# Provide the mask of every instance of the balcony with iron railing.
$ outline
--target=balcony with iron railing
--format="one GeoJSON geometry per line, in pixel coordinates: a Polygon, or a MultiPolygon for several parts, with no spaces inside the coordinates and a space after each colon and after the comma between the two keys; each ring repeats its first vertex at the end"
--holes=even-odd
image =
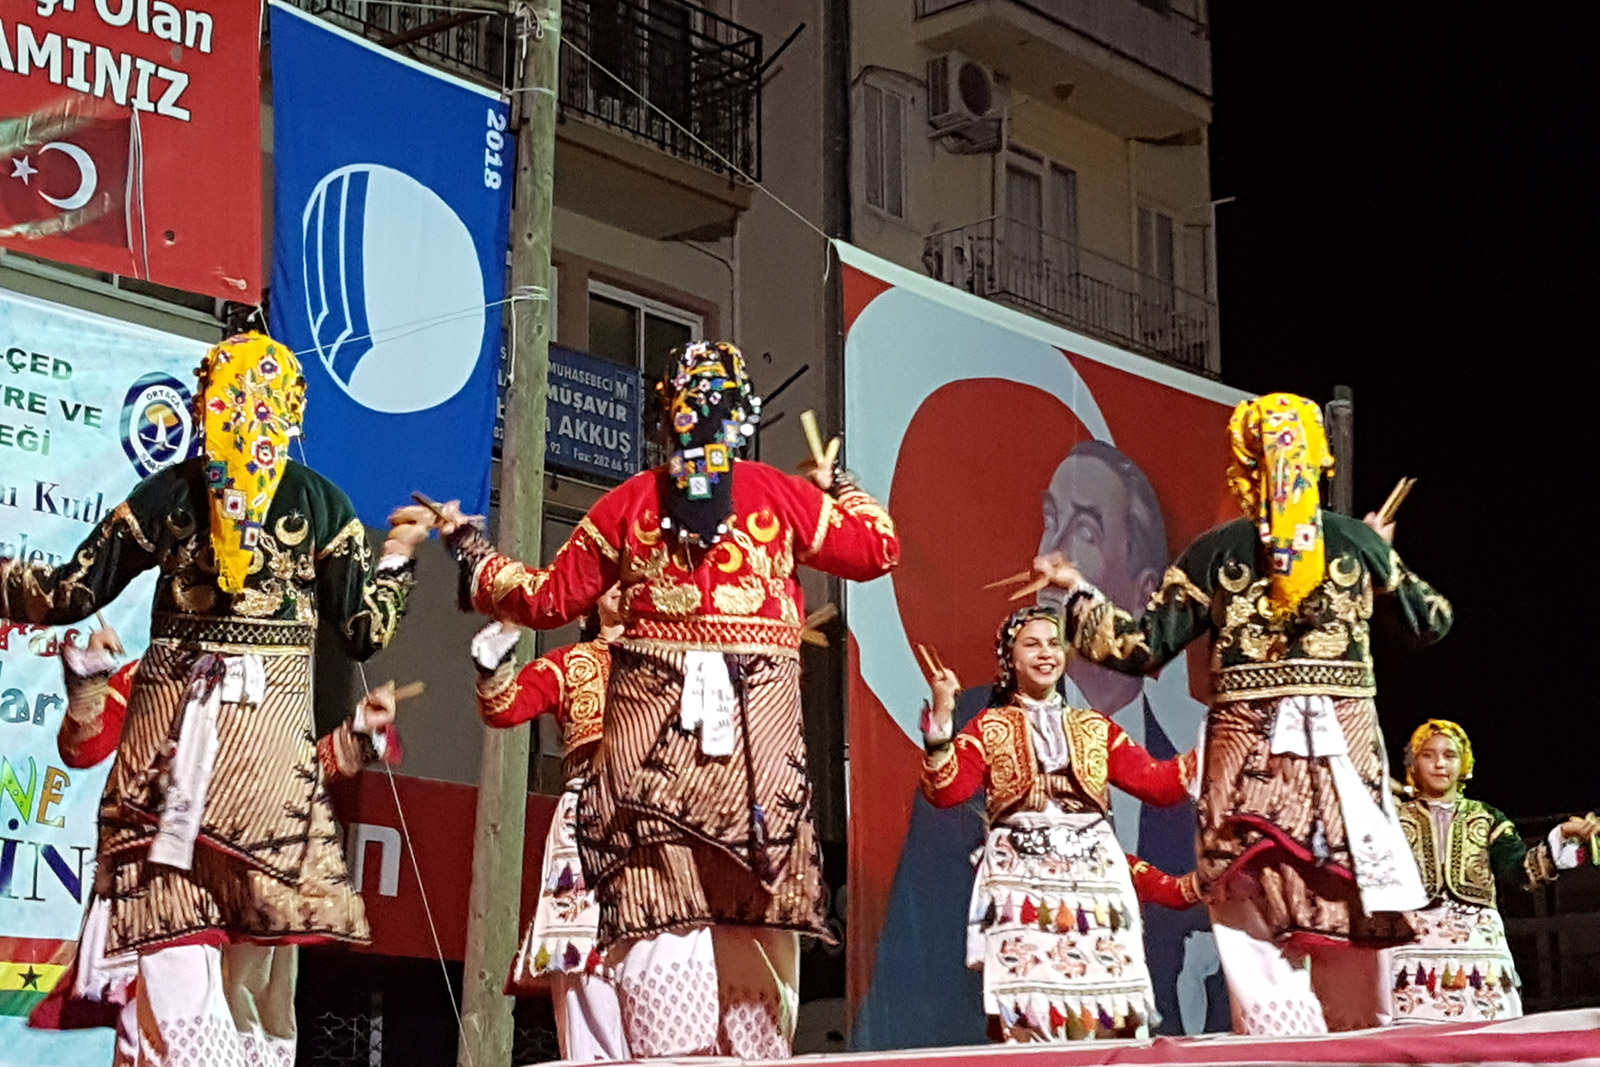
{"type": "Polygon", "coordinates": [[[928,236],[924,248],[924,266],[930,276],[973,294],[1007,304],[1126,349],[1213,377],[1218,372],[1216,304],[1212,299],[1180,288],[1172,281],[1147,274],[1067,240],[1016,222],[992,218],[928,236]]]}
{"type": "MultiPolygon", "coordinates": [[[[557,88],[562,120],[557,165],[557,203],[648,236],[714,236],[727,229],[749,202],[749,179],[761,179],[761,99],[762,37],[749,29],[685,0],[562,0],[563,43],[557,88]],[[659,186],[640,187],[640,177],[659,179],[659,186]]],[[[348,30],[434,66],[496,88],[510,87],[516,72],[516,29],[510,18],[458,0],[457,7],[396,5],[368,0],[291,0],[294,4],[348,30]]]]}
{"type": "Polygon", "coordinates": [[[563,31],[567,50],[561,65],[560,99],[563,109],[639,138],[671,154],[721,174],[729,162],[740,172],[759,181],[761,168],[761,93],[762,39],[758,34],[701,7],[675,0],[563,0],[563,31]]]}
{"type": "Polygon", "coordinates": [[[1205,0],[913,0],[915,41],[933,51],[954,50],[1005,74],[1016,90],[1038,101],[1061,100],[1063,108],[1123,137],[1193,143],[1195,132],[1209,124],[1212,89],[1211,47],[1205,0]]]}

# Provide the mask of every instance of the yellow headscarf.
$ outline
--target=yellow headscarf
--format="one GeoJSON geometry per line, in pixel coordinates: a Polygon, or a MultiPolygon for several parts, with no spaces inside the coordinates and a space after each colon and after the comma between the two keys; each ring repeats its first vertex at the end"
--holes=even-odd
{"type": "Polygon", "coordinates": [[[231,337],[209,351],[197,373],[196,421],[204,427],[203,444],[207,488],[210,499],[210,536],[217,565],[219,587],[226,593],[240,593],[252,568],[261,529],[288,460],[288,441],[299,433],[305,402],[305,384],[298,361],[289,350],[263,334],[252,332],[231,337]]]}
{"type": "Polygon", "coordinates": [[[1228,471],[1229,485],[1245,514],[1256,522],[1267,553],[1270,579],[1268,599],[1280,616],[1295,612],[1303,599],[1325,579],[1326,565],[1320,505],[1320,476],[1334,467],[1318,406],[1310,400],[1287,393],[1275,393],[1237,405],[1228,426],[1233,459],[1228,471]]]}
{"type": "Polygon", "coordinates": [[[1413,765],[1423,746],[1434,736],[1445,735],[1455,742],[1460,753],[1460,781],[1470,779],[1475,761],[1471,744],[1463,728],[1453,721],[1438,719],[1429,719],[1416,729],[1410,739],[1406,762],[1408,783],[1414,787],[1413,765]]]}

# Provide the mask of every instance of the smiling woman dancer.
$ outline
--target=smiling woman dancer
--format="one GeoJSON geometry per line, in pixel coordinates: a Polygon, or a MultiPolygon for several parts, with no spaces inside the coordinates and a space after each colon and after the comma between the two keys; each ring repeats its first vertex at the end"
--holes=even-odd
{"type": "MultiPolygon", "coordinates": [[[[1139,908],[1130,867],[1108,820],[1110,784],[1155,805],[1171,805],[1185,801],[1195,770],[1194,754],[1157,762],[1098,711],[1065,707],[1060,684],[1067,658],[1058,617],[1047,607],[1017,611],[1002,624],[997,639],[998,672],[989,707],[952,739],[952,718],[959,682],[953,672],[933,664],[933,703],[924,716],[924,792],[935,806],[952,807],[987,789],[989,832],[977,873],[969,916],[968,965],[983,971],[985,1010],[997,1018],[1005,1042],[1069,1040],[1146,1034],[1154,1011],[1153,989],[1145,961],[1139,908]]],[[[1146,876],[1160,873],[1140,863],[1146,876]]],[[[1169,906],[1195,900],[1163,900],[1169,906]]]]}
{"type": "Polygon", "coordinates": [[[1412,916],[1418,935],[1416,943],[1395,949],[1393,961],[1395,1021],[1399,1023],[1486,1021],[1521,1016],[1520,983],[1496,903],[1496,883],[1533,890],[1555,879],[1558,869],[1570,869],[1584,862],[1584,843],[1600,832],[1600,817],[1573,816],[1550,831],[1548,838],[1529,849],[1504,814],[1482,802],[1462,796],[1463,783],[1472,776],[1475,756],[1465,731],[1454,722],[1430,718],[1413,733],[1406,755],[1408,781],[1414,796],[1399,806],[1400,823],[1415,855],[1431,902],[1412,916]]]}

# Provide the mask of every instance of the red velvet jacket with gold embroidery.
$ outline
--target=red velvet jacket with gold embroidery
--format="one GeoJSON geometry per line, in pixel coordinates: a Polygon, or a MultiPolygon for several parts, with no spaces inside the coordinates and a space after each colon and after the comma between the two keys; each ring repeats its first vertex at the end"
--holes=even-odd
{"type": "Polygon", "coordinates": [[[477,684],[478,709],[487,726],[508,728],[549,713],[555,715],[561,728],[564,747],[570,753],[602,738],[604,699],[610,675],[610,644],[599,639],[562,647],[524,666],[519,673],[510,658],[491,674],[481,675],[477,684]]]}
{"type": "Polygon", "coordinates": [[[899,539],[887,512],[867,493],[847,484],[833,497],[809,482],[756,461],[737,461],[728,533],[714,548],[688,555],[661,529],[662,493],[667,477],[664,467],[643,472],[610,491],[593,507],[548,568],[535,569],[496,553],[477,561],[469,582],[473,607],[483,615],[543,630],[564,624],[589,607],[611,584],[621,581],[623,609],[628,621],[624,639],[631,645],[655,645],[665,649],[716,648],[727,652],[797,654],[805,611],[794,565],[800,562],[845,579],[864,581],[884,575],[899,562],[899,539]]]}
{"type": "Polygon", "coordinates": [[[922,783],[925,796],[937,807],[950,807],[966,802],[981,788],[987,789],[987,817],[991,826],[1013,812],[1043,810],[1047,801],[1068,801],[1067,809],[1109,811],[1109,785],[1114,785],[1148,803],[1166,807],[1188,800],[1188,785],[1197,772],[1194,752],[1167,760],[1157,760],[1126,736],[1125,732],[1102,713],[1091,709],[1066,708],[1062,713],[1070,760],[1064,774],[1040,771],[1026,711],[1014,706],[987,709],[976,717],[951,741],[933,748],[925,757],[922,783]]]}

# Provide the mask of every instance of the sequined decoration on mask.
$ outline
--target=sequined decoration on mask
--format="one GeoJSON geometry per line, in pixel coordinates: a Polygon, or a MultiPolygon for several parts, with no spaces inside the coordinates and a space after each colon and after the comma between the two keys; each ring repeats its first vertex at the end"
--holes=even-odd
{"type": "MultiPolygon", "coordinates": [[[[657,386],[667,404],[675,448],[668,459],[668,473],[676,494],[691,504],[707,504],[720,494],[726,497],[737,453],[754,437],[762,401],[753,392],[740,350],[726,342],[698,341],[676,352],[674,376],[657,386]]],[[[721,515],[713,528],[692,529],[681,514],[675,523],[671,514],[663,516],[663,529],[674,530],[680,542],[705,547],[718,542],[727,531],[721,515]]]]}
{"type": "Polygon", "coordinates": [[[288,460],[289,441],[299,433],[305,404],[305,385],[300,366],[292,352],[263,334],[253,332],[234,336],[210,350],[197,372],[196,423],[203,427],[206,490],[211,499],[211,542],[218,569],[218,587],[228,594],[241,592],[253,564],[263,524],[288,460]]]}

